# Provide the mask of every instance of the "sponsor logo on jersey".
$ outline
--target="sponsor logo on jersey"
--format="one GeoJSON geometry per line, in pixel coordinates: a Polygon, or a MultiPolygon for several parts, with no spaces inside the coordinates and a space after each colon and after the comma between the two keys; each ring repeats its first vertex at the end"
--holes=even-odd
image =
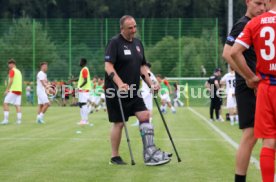
{"type": "Polygon", "coordinates": [[[140,53],[140,51],[141,51],[139,46],[136,46],[136,50],[140,53]]]}
{"type": "Polygon", "coordinates": [[[233,37],[229,35],[227,38],[227,41],[232,42],[236,41],[235,40],[234,37],[233,37]]]}

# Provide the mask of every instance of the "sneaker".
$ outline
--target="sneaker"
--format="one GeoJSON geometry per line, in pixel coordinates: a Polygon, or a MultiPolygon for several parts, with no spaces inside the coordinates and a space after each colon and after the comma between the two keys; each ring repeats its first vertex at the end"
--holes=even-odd
{"type": "Polygon", "coordinates": [[[9,123],[8,120],[3,120],[1,123],[1,125],[7,125],[9,123]]]}
{"type": "Polygon", "coordinates": [[[21,124],[21,120],[17,120],[16,123],[16,124],[20,125],[21,124]]]}
{"type": "Polygon", "coordinates": [[[126,165],[127,163],[123,161],[121,157],[119,156],[115,156],[117,157],[112,157],[110,160],[109,164],[112,165],[126,165]]]}

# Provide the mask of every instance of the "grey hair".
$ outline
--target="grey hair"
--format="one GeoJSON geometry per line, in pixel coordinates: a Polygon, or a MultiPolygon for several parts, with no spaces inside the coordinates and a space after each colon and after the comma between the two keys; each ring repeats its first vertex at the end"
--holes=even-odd
{"type": "Polygon", "coordinates": [[[120,28],[122,28],[124,24],[127,19],[133,19],[135,18],[129,15],[125,15],[121,17],[120,20],[120,28]]]}

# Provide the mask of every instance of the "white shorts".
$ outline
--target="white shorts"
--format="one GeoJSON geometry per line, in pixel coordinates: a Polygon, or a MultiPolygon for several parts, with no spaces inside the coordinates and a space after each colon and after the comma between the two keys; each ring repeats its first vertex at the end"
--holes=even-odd
{"type": "Polygon", "coordinates": [[[148,94],[144,96],[143,95],[143,99],[147,109],[150,110],[154,109],[153,108],[153,98],[152,94],[148,94]]]}
{"type": "Polygon", "coordinates": [[[226,106],[228,109],[232,108],[236,108],[237,107],[236,98],[236,97],[231,94],[228,94],[227,97],[227,102],[226,106]]]}
{"type": "Polygon", "coordinates": [[[79,92],[78,99],[79,103],[87,103],[89,99],[90,94],[88,93],[90,92],[79,92]]]}
{"type": "Polygon", "coordinates": [[[18,95],[11,92],[7,92],[9,93],[5,96],[4,103],[12,104],[13,105],[20,106],[21,104],[21,95],[18,95]]]}
{"type": "Polygon", "coordinates": [[[162,101],[168,102],[172,102],[171,101],[169,94],[162,94],[164,95],[161,94],[160,96],[162,101]]]}
{"type": "Polygon", "coordinates": [[[45,91],[37,91],[38,104],[41,105],[45,104],[50,103],[50,102],[47,95],[45,91]]]}

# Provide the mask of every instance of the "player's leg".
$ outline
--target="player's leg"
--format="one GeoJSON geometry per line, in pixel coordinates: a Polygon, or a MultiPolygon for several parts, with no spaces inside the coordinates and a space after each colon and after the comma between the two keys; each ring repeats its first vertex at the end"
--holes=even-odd
{"type": "Polygon", "coordinates": [[[236,91],[236,97],[238,109],[239,116],[240,120],[239,124],[239,128],[242,129],[242,136],[240,142],[239,147],[236,154],[235,177],[236,181],[245,181],[246,179],[247,171],[250,159],[251,154],[257,140],[254,136],[254,120],[256,104],[256,97],[253,90],[248,88],[246,88],[241,91],[237,90],[236,91]]]}
{"type": "Polygon", "coordinates": [[[260,154],[260,164],[263,182],[274,182],[275,162],[275,158],[276,136],[276,125],[275,121],[276,115],[276,104],[275,100],[276,90],[275,86],[271,86],[263,83],[260,83],[258,87],[256,106],[255,123],[255,130],[254,130],[256,138],[263,138],[263,143],[262,148],[260,154]]]}
{"type": "Polygon", "coordinates": [[[209,113],[210,115],[210,121],[214,121],[214,116],[213,118],[215,106],[215,102],[214,98],[211,98],[210,107],[209,113]]]}
{"type": "MultiPolygon", "coordinates": [[[[111,156],[110,163],[119,165],[126,164],[121,157],[119,152],[122,135],[122,132],[124,125],[122,121],[122,118],[120,109],[117,97],[113,98],[106,98],[107,112],[108,112],[109,122],[112,123],[111,131],[110,131],[111,151],[111,156]]],[[[124,112],[126,112],[125,109],[124,112]]],[[[125,118],[128,119],[128,117],[125,118]]]]}
{"type": "Polygon", "coordinates": [[[16,97],[15,104],[14,104],[16,109],[17,115],[17,119],[16,123],[19,124],[21,124],[22,120],[22,116],[21,105],[21,95],[17,95],[16,97]]]}
{"type": "Polygon", "coordinates": [[[236,165],[235,170],[236,176],[246,176],[248,167],[250,161],[251,153],[256,143],[257,139],[255,139],[254,134],[254,129],[252,126],[251,128],[247,128],[242,130],[242,136],[240,142],[239,147],[236,154],[236,165]]]}
{"type": "Polygon", "coordinates": [[[0,123],[3,124],[8,124],[9,120],[8,122],[9,114],[9,104],[15,104],[16,99],[16,95],[13,93],[9,92],[5,97],[3,105],[4,115],[4,120],[0,123]]]}
{"type": "Polygon", "coordinates": [[[141,137],[142,137],[143,147],[144,161],[146,165],[159,165],[168,163],[171,159],[170,158],[171,154],[166,152],[164,152],[159,149],[155,146],[154,139],[154,130],[153,126],[149,121],[150,117],[150,113],[145,106],[143,99],[142,99],[138,97],[132,100],[132,107],[134,110],[135,115],[139,121],[141,137]]]}
{"type": "Polygon", "coordinates": [[[50,107],[50,102],[46,93],[42,91],[38,91],[37,93],[38,99],[38,112],[37,123],[42,124],[44,123],[44,115],[49,107],[50,107]]]}
{"type": "Polygon", "coordinates": [[[165,97],[166,103],[170,109],[171,109],[172,113],[176,113],[176,109],[174,107],[171,103],[171,100],[169,94],[165,94],[166,96],[165,97]]]}
{"type": "Polygon", "coordinates": [[[80,110],[81,120],[79,124],[83,125],[84,124],[88,124],[88,116],[90,112],[89,105],[88,107],[89,96],[89,92],[80,92],[79,95],[79,104],[80,110]]]}

